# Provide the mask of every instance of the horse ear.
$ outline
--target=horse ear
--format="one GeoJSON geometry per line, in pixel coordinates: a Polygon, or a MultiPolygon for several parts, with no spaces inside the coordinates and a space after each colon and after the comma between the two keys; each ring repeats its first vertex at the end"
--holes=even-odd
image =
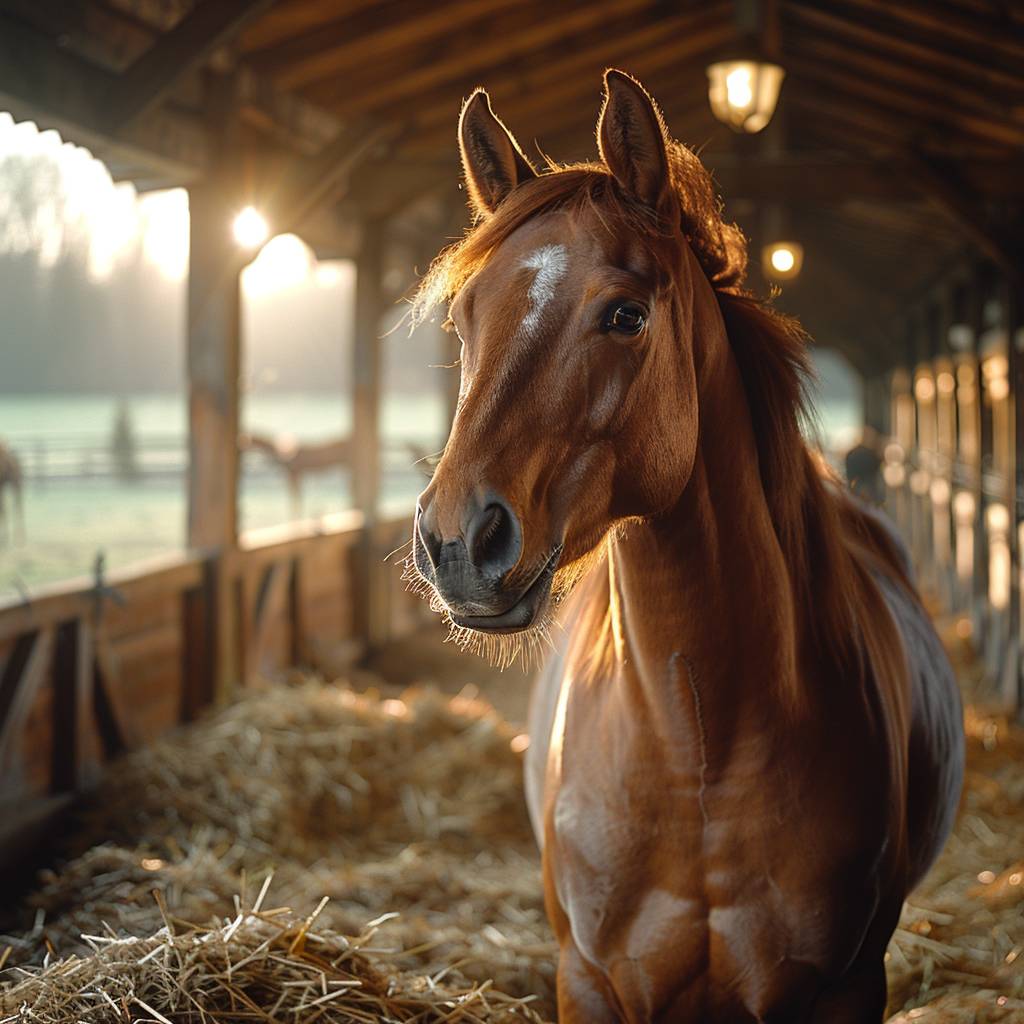
{"type": "Polygon", "coordinates": [[[462,162],[468,189],[471,209],[478,216],[491,214],[508,194],[520,183],[536,176],[536,172],[507,128],[493,113],[487,93],[478,88],[464,104],[459,121],[459,143],[462,162]]]}
{"type": "Polygon", "coordinates": [[[599,151],[602,159],[623,190],[646,204],[659,213],[667,212],[671,191],[667,144],[667,132],[661,115],[652,98],[640,84],[627,74],[614,69],[605,71],[605,98],[598,120],[597,132],[599,151]]]}

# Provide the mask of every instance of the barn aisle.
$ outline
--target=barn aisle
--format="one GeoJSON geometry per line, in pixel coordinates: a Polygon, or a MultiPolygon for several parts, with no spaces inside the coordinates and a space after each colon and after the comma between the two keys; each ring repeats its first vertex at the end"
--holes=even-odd
{"type": "MultiPolygon", "coordinates": [[[[353,680],[364,692],[302,678],[253,691],[228,708],[116,763],[84,803],[61,866],[43,871],[9,935],[0,939],[0,960],[22,967],[0,991],[0,1022],[133,1021],[287,1019],[316,1007],[321,1022],[364,1020],[551,1021],[555,949],[543,912],[538,864],[519,786],[524,736],[470,689],[455,697],[424,686],[394,697],[395,684],[363,674],[353,680]]],[[[968,703],[969,777],[959,823],[944,856],[908,905],[889,952],[890,1021],[952,1024],[1022,1019],[1024,987],[1019,955],[1024,948],[1024,775],[1024,731],[968,703]]],[[[982,670],[951,619],[941,624],[969,701],[982,683],[982,670]]],[[[482,671],[488,690],[522,694],[522,686],[482,671]]]]}

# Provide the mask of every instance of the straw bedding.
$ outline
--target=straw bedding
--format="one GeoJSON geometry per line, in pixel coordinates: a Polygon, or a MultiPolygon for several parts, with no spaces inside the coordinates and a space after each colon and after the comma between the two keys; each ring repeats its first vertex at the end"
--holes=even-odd
{"type": "MultiPolygon", "coordinates": [[[[235,704],[119,762],[88,799],[60,867],[43,873],[24,906],[19,931],[0,939],[0,1021],[52,1024],[148,1022],[499,1022],[552,1020],[555,947],[543,915],[538,862],[521,796],[521,738],[489,705],[471,696],[448,698],[430,690],[410,690],[399,700],[304,680],[253,691],[235,704]]],[[[955,836],[924,886],[911,898],[889,952],[892,1021],[952,1024],[1024,1020],[1024,769],[1024,735],[997,718],[969,709],[969,787],[955,836]]],[[[976,680],[961,658],[968,693],[976,680]]]]}

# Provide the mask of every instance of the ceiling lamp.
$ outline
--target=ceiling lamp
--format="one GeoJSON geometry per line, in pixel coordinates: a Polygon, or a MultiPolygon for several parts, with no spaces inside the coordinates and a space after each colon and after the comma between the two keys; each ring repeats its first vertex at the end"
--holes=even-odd
{"type": "Polygon", "coordinates": [[[770,121],[774,113],[785,72],[779,64],[750,59],[717,61],[707,68],[709,83],[709,99],[712,111],[717,119],[738,132],[759,133],[770,121]]]}
{"type": "Polygon", "coordinates": [[[237,244],[243,249],[254,250],[260,248],[268,239],[270,232],[269,224],[264,216],[252,206],[247,206],[236,214],[232,226],[232,233],[237,244]]]}
{"type": "Polygon", "coordinates": [[[787,281],[796,278],[801,271],[804,253],[802,245],[792,241],[777,241],[765,247],[762,254],[762,262],[764,273],[769,279],[777,281],[787,281]]]}

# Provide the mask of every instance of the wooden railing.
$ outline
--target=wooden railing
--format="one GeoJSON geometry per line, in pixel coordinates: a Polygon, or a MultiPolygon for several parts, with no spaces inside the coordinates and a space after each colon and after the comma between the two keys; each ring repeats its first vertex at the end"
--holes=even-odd
{"type": "Polygon", "coordinates": [[[242,534],[238,547],[215,560],[198,552],[153,562],[97,580],[83,580],[38,589],[29,600],[0,601],[0,863],[30,847],[32,828],[49,819],[94,779],[103,761],[150,741],[165,730],[190,719],[215,700],[231,698],[218,687],[218,673],[225,667],[235,688],[299,665],[335,677],[359,659],[370,636],[381,643],[426,621],[426,609],[405,593],[399,569],[384,558],[411,534],[408,516],[384,520],[365,530],[361,514],[350,512],[319,520],[242,534]],[[230,624],[218,620],[219,573],[228,582],[230,624]]]}

